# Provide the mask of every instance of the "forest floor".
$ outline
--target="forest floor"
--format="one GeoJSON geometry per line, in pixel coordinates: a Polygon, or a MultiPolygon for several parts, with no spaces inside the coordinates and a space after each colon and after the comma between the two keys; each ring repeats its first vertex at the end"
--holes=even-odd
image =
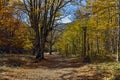
{"type": "Polygon", "coordinates": [[[55,54],[51,55],[47,54],[45,56],[46,59],[41,61],[35,61],[33,56],[32,55],[24,54],[0,54],[0,80],[120,80],[120,63],[113,62],[111,61],[112,62],[87,63],[82,63],[80,59],[76,58],[70,58],[64,57],[61,55],[55,54]]]}

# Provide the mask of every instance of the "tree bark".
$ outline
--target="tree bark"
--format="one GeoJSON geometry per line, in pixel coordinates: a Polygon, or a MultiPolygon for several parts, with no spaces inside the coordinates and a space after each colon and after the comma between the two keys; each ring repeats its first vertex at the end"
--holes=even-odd
{"type": "Polygon", "coordinates": [[[99,41],[97,35],[96,38],[96,44],[97,50],[97,54],[99,54],[99,41]]]}
{"type": "Polygon", "coordinates": [[[87,31],[87,27],[83,27],[83,57],[86,57],[86,49],[87,51],[86,47],[86,43],[87,31]]]}
{"type": "Polygon", "coordinates": [[[52,55],[52,40],[53,42],[52,30],[50,33],[50,39],[49,50],[49,54],[52,55]]]}

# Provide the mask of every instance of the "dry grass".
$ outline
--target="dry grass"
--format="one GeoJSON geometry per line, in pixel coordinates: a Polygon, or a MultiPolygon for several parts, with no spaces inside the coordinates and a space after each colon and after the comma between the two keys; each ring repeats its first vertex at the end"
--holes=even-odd
{"type": "Polygon", "coordinates": [[[39,62],[35,62],[34,60],[34,56],[30,55],[16,54],[6,54],[4,55],[0,55],[0,80],[120,80],[119,75],[120,77],[120,63],[112,62],[94,63],[89,64],[83,63],[82,63],[80,59],[72,58],[67,58],[60,55],[55,54],[53,55],[45,55],[47,59],[39,62]]]}

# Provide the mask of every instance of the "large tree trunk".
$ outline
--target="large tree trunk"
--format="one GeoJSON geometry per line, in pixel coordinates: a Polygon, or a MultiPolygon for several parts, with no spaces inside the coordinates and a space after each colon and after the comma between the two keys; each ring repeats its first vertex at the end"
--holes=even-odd
{"type": "Polygon", "coordinates": [[[44,58],[44,51],[45,41],[43,35],[42,37],[42,32],[39,32],[41,31],[37,28],[39,27],[37,27],[34,29],[36,34],[35,33],[35,38],[33,46],[33,54],[37,55],[36,56],[36,59],[39,60],[45,59],[44,58]]]}
{"type": "Polygon", "coordinates": [[[42,37],[43,40],[38,41],[40,42],[39,46],[40,47],[36,49],[38,49],[37,52],[36,59],[40,60],[44,59],[44,55],[45,43],[44,39],[42,37]]]}
{"type": "Polygon", "coordinates": [[[45,29],[44,30],[43,32],[43,28],[47,28],[46,27],[42,27],[40,31],[41,32],[37,31],[40,32],[36,35],[39,36],[38,41],[39,45],[38,43],[39,47],[38,52],[36,56],[36,59],[40,60],[44,59],[44,53],[46,41],[49,31],[45,29]]]}
{"type": "Polygon", "coordinates": [[[36,29],[35,32],[36,33],[34,42],[33,49],[33,54],[35,54],[36,55],[37,53],[36,60],[38,58],[37,55],[38,57],[38,53],[40,57],[40,38],[39,31],[40,30],[36,29]]]}
{"type": "Polygon", "coordinates": [[[44,52],[45,46],[46,36],[43,34],[42,29],[39,35],[38,33],[37,36],[40,38],[35,37],[39,40],[37,40],[38,42],[37,41],[38,45],[38,47],[37,50],[38,48],[37,52],[38,50],[36,57],[36,59],[40,60],[44,59],[44,52]]]}

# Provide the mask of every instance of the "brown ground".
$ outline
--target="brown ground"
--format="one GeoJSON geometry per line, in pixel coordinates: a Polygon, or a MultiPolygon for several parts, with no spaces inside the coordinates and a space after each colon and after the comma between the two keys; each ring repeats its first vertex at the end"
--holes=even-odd
{"type": "MultiPolygon", "coordinates": [[[[49,55],[47,53],[46,58],[46,59],[42,61],[38,62],[38,61],[33,60],[34,57],[30,55],[20,55],[10,54],[12,55],[7,55],[1,56],[0,54],[0,61],[1,65],[0,70],[0,80],[113,80],[114,77],[116,72],[115,71],[116,68],[118,68],[120,65],[120,64],[112,62],[113,63],[106,63],[92,64],[82,63],[80,59],[72,58],[67,58],[57,54],[49,55]],[[115,69],[113,67],[116,67],[115,69]]],[[[120,80],[119,78],[118,80],[120,80]]]]}

